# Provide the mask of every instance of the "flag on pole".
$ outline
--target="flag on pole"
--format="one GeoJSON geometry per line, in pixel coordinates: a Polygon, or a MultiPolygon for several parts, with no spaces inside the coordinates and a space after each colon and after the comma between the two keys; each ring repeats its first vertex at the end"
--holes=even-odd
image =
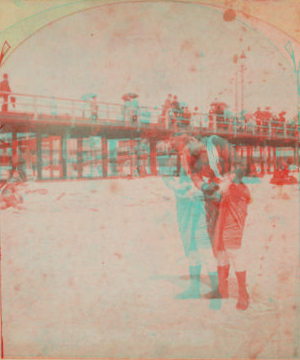
{"type": "Polygon", "coordinates": [[[0,58],[0,66],[1,68],[2,61],[4,57],[10,49],[11,47],[7,41],[5,41],[2,48],[0,58]]]}
{"type": "Polygon", "coordinates": [[[294,70],[296,71],[296,66],[295,57],[292,45],[290,41],[288,41],[288,43],[283,47],[286,49],[290,56],[293,62],[294,66],[294,70]]]}

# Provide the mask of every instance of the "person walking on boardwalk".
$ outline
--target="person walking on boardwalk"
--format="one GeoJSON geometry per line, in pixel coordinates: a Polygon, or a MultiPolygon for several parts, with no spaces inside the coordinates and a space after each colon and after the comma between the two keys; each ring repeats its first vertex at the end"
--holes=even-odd
{"type": "Polygon", "coordinates": [[[96,96],[95,94],[91,99],[90,104],[91,109],[91,113],[92,121],[95,122],[97,121],[98,117],[98,106],[96,96]]]}
{"type": "Polygon", "coordinates": [[[7,112],[8,110],[8,99],[9,95],[11,92],[11,90],[8,79],[8,74],[3,74],[3,81],[0,82],[0,97],[3,97],[2,112],[7,112]]]}
{"type": "Polygon", "coordinates": [[[163,126],[167,127],[168,129],[169,125],[170,117],[170,112],[172,101],[172,94],[169,94],[166,100],[165,101],[163,108],[163,112],[162,117],[163,121],[163,126]]]}

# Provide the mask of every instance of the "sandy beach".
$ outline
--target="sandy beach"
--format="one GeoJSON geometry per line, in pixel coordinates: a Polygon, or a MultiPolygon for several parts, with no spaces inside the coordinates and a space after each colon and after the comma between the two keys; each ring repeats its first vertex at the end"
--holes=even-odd
{"type": "MultiPolygon", "coordinates": [[[[290,199],[277,199],[278,187],[269,184],[270,176],[265,176],[260,183],[248,185],[252,196],[244,237],[245,260],[248,264],[247,281],[251,302],[249,309],[243,312],[236,310],[237,286],[234,271],[231,267],[229,283],[230,298],[222,301],[221,311],[209,310],[209,300],[175,300],[174,296],[189,286],[188,266],[179,235],[176,220],[175,197],[158,176],[138,179],[64,181],[32,183],[32,188],[47,190],[47,194],[32,194],[25,198],[23,209],[9,209],[1,211],[2,278],[2,300],[4,357],[160,357],[187,358],[214,357],[231,358],[292,358],[300,341],[297,332],[296,303],[299,298],[299,198],[298,185],[283,187],[290,199]]],[[[204,268],[201,278],[201,295],[211,291],[209,279],[204,268]]]]}

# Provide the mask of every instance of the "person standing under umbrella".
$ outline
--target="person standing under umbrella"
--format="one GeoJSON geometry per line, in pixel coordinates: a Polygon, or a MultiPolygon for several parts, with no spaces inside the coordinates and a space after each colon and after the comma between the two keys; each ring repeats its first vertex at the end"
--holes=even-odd
{"type": "Polygon", "coordinates": [[[96,98],[96,95],[92,96],[90,103],[91,109],[91,113],[92,121],[95,122],[97,121],[98,117],[98,106],[96,98]]]}
{"type": "Polygon", "coordinates": [[[173,102],[171,104],[173,115],[172,119],[172,123],[173,129],[177,130],[177,117],[179,116],[180,110],[180,105],[177,99],[177,97],[175,94],[173,97],[173,102]]]}
{"type": "Polygon", "coordinates": [[[131,101],[131,119],[132,123],[137,125],[139,120],[139,103],[137,99],[137,95],[136,97],[133,97],[131,101]]]}
{"type": "Polygon", "coordinates": [[[90,110],[92,114],[92,108],[91,104],[87,103],[88,102],[92,101],[90,100],[97,97],[97,95],[91,92],[89,92],[82,95],[81,100],[82,100],[86,103],[83,103],[83,117],[85,117],[85,109],[89,110],[87,109],[89,108],[85,106],[87,105],[90,105],[90,110]]]}
{"type": "Polygon", "coordinates": [[[125,123],[126,126],[128,126],[130,117],[130,109],[131,99],[128,97],[124,98],[123,97],[124,102],[123,111],[123,116],[125,123]]]}
{"type": "Polygon", "coordinates": [[[169,94],[167,99],[165,101],[163,109],[163,127],[164,125],[167,129],[169,126],[170,114],[170,110],[172,102],[172,94],[169,94]]]}
{"type": "Polygon", "coordinates": [[[124,100],[123,112],[123,116],[125,121],[125,125],[128,126],[130,121],[132,121],[133,114],[132,109],[132,99],[136,97],[137,97],[137,95],[132,93],[127,93],[129,94],[125,94],[122,96],[122,100],[124,100]]]}

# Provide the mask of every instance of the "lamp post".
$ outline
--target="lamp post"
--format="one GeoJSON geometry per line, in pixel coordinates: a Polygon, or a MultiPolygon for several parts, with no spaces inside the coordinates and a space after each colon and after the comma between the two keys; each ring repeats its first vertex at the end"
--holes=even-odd
{"type": "Polygon", "coordinates": [[[297,87],[297,117],[298,117],[297,121],[296,138],[296,142],[295,146],[296,150],[296,161],[297,169],[299,169],[299,156],[298,152],[299,144],[299,135],[298,135],[300,120],[300,78],[299,74],[300,70],[300,61],[299,59],[299,64],[297,69],[295,57],[292,45],[289,40],[288,42],[284,47],[289,54],[293,62],[294,68],[294,73],[296,73],[297,87]]]}
{"type": "Polygon", "coordinates": [[[200,61],[200,111],[202,115],[203,113],[203,90],[204,86],[203,75],[203,60],[205,56],[203,51],[201,51],[200,55],[199,53],[200,61]]]}
{"type": "Polygon", "coordinates": [[[236,118],[238,118],[238,68],[236,69],[235,80],[235,106],[236,114],[236,118]]]}
{"type": "Polygon", "coordinates": [[[246,69],[245,63],[246,59],[246,54],[245,56],[244,50],[241,56],[240,55],[241,63],[241,116],[243,120],[244,118],[244,72],[246,69]]]}
{"type": "MultiPolygon", "coordinates": [[[[285,46],[286,51],[288,52],[293,62],[294,68],[294,72],[296,73],[297,87],[297,116],[298,114],[296,133],[296,141],[295,145],[296,155],[296,161],[297,171],[299,171],[299,156],[298,152],[299,142],[299,137],[298,130],[299,132],[300,112],[300,106],[299,108],[300,102],[299,103],[300,93],[300,84],[299,77],[300,61],[299,59],[299,64],[297,69],[293,48],[292,45],[289,40],[288,42],[285,46]]],[[[297,293],[296,298],[297,296],[296,307],[296,323],[299,324],[299,317],[300,319],[299,308],[299,304],[300,296],[299,287],[297,287],[297,293]]],[[[299,341],[300,336],[299,331],[299,325],[296,328],[296,341],[299,341]]],[[[296,356],[298,357],[299,355],[299,350],[298,348],[296,356]]],[[[298,270],[298,279],[300,276],[300,270],[298,270]]]]}

